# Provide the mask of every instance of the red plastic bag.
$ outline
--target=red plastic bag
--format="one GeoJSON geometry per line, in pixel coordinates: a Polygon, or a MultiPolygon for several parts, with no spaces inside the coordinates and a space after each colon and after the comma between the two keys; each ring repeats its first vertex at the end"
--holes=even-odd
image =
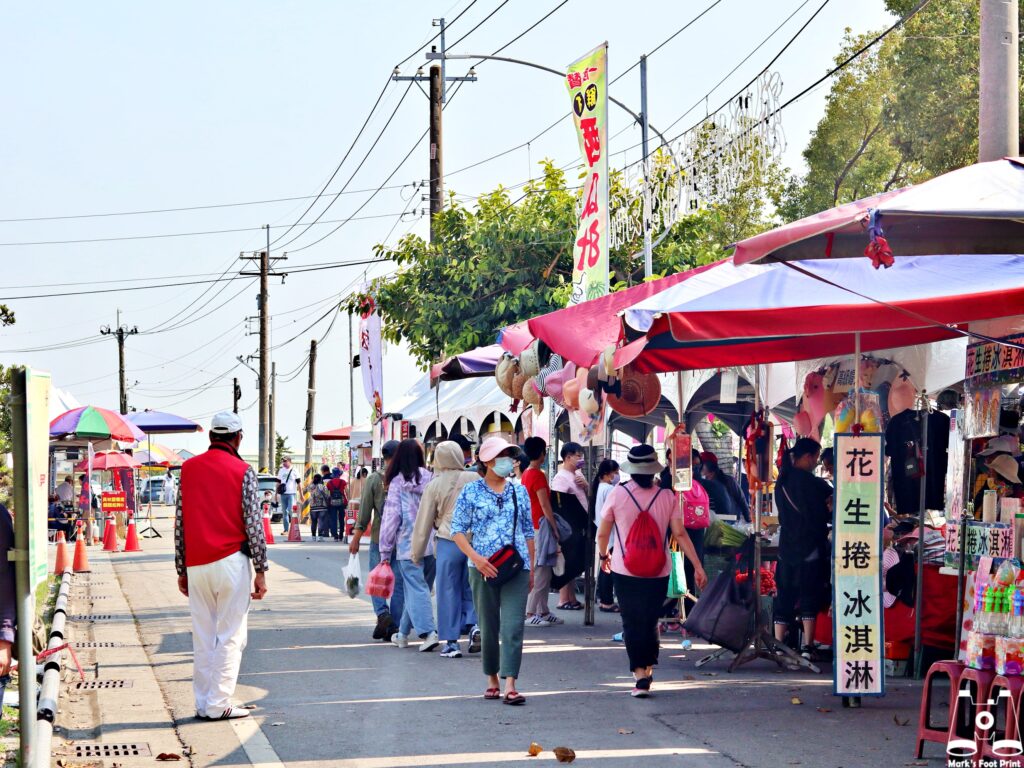
{"type": "Polygon", "coordinates": [[[365,591],[367,595],[384,599],[390,598],[394,589],[395,580],[393,571],[390,565],[387,561],[383,561],[370,571],[366,584],[365,591]]]}

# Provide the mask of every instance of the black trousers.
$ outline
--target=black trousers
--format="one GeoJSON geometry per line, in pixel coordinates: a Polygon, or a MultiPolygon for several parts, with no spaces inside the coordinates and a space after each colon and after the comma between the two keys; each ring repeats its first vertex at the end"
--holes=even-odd
{"type": "Polygon", "coordinates": [[[618,598],[623,629],[623,638],[629,661],[629,670],[657,665],[660,643],[658,624],[667,591],[669,577],[640,578],[613,573],[614,590],[618,598]]]}

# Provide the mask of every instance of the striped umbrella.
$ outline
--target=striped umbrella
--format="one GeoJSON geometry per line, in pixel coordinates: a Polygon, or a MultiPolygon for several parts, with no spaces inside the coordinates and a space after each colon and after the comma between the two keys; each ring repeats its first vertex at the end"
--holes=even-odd
{"type": "Polygon", "coordinates": [[[147,439],[145,434],[119,414],[113,411],[93,406],[85,406],[67,411],[51,421],[49,433],[52,438],[72,437],[81,439],[100,440],[110,439],[125,442],[136,442],[147,439]]]}
{"type": "Polygon", "coordinates": [[[171,448],[161,444],[153,444],[144,450],[135,451],[135,458],[145,465],[175,466],[179,466],[184,462],[184,458],[171,448]]]}

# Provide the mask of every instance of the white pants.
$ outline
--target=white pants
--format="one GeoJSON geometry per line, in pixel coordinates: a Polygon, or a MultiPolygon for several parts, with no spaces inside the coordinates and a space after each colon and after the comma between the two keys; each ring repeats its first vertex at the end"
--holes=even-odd
{"type": "Polygon", "coordinates": [[[243,651],[247,641],[247,619],[251,590],[251,566],[249,558],[239,552],[212,563],[187,568],[190,609],[193,627],[193,644],[194,652],[193,687],[197,714],[214,718],[220,717],[231,704],[230,700],[236,685],[243,651]]]}

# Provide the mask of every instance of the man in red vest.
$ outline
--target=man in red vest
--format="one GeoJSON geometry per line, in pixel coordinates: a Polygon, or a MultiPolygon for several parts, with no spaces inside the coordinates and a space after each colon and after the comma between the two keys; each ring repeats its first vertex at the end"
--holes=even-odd
{"type": "Polygon", "coordinates": [[[247,641],[247,615],[251,599],[260,600],[266,595],[267,550],[258,496],[256,472],[237,454],[242,436],[242,422],[236,413],[222,412],[214,416],[210,428],[210,449],[182,464],[175,528],[175,559],[179,590],[188,597],[193,627],[193,686],[197,718],[206,720],[248,717],[250,711],[232,705],[230,700],[236,686],[242,653],[247,641]]]}

